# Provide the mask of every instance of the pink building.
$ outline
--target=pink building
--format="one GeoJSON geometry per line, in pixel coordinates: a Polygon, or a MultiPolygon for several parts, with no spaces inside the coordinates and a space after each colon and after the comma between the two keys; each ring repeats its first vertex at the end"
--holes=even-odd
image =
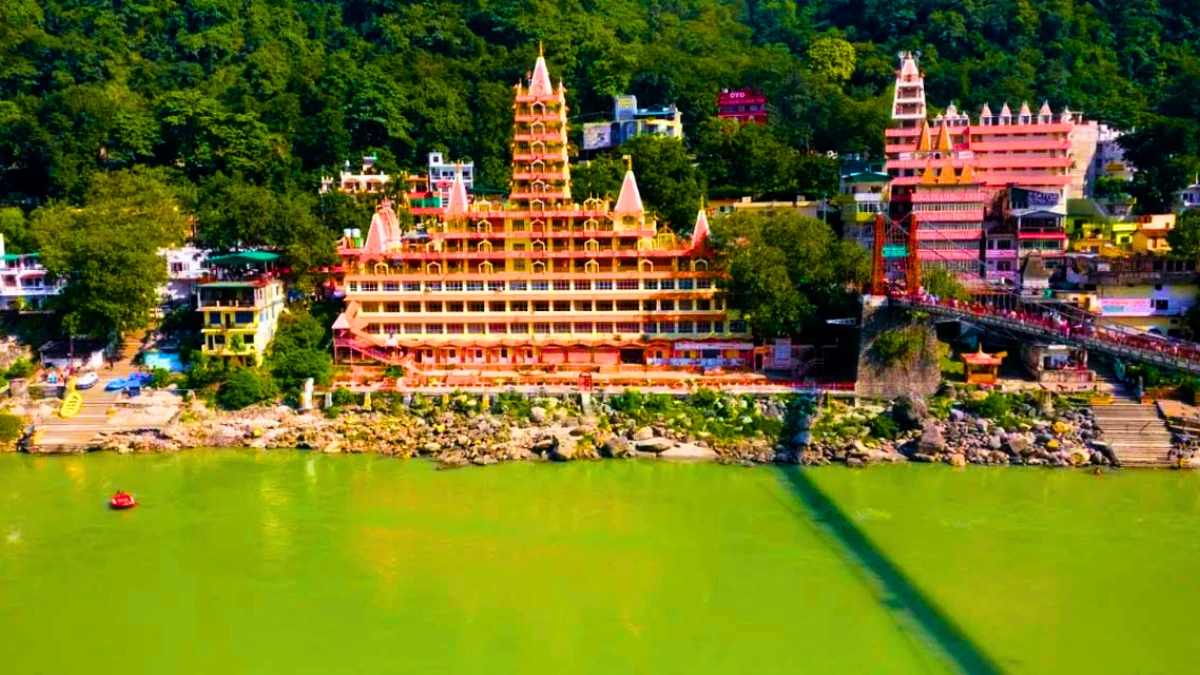
{"type": "Polygon", "coordinates": [[[735,119],[741,123],[748,123],[765,124],[767,119],[766,98],[762,93],[752,89],[741,89],[732,91],[725,90],[720,93],[718,99],[718,117],[735,119]]]}
{"type": "Polygon", "coordinates": [[[977,271],[999,272],[989,263],[982,234],[985,211],[991,220],[1013,223],[1021,254],[1035,251],[1052,258],[1063,255],[1067,238],[1063,226],[1068,199],[1084,197],[1087,170],[1095,151],[1099,126],[1066,109],[1056,114],[1045,102],[1035,115],[1026,103],[1014,114],[1006,103],[996,115],[986,103],[975,120],[952,104],[941,114],[929,119],[922,76],[915,55],[902,52],[893,102],[893,127],[886,130],[886,171],[892,177],[893,217],[903,217],[914,211],[920,219],[921,241],[958,241],[950,257],[922,247],[922,261],[964,271],[972,265],[965,260],[972,236],[976,252],[985,251],[982,262],[977,255],[973,263],[977,271]],[[957,181],[953,190],[948,172],[953,172],[957,181]],[[907,193],[897,204],[896,193],[907,193]],[[924,209],[915,208],[921,202],[929,205],[924,209]]]}

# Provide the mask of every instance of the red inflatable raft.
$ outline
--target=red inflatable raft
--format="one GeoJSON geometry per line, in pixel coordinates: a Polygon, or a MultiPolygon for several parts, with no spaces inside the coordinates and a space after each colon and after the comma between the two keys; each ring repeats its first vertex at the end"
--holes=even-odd
{"type": "Polygon", "coordinates": [[[118,510],[131,508],[137,505],[132,495],[122,492],[118,492],[109,502],[111,508],[118,510]]]}

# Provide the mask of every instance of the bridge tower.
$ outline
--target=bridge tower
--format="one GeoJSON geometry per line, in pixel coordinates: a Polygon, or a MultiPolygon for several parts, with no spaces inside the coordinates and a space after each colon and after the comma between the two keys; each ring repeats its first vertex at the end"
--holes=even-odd
{"type": "Polygon", "coordinates": [[[919,222],[915,213],[911,213],[898,222],[881,213],[876,215],[874,225],[871,262],[871,279],[867,291],[873,295],[885,295],[889,284],[902,278],[907,293],[914,295],[919,293],[921,286],[921,271],[919,251],[919,222]],[[900,224],[907,220],[907,227],[900,224]]]}

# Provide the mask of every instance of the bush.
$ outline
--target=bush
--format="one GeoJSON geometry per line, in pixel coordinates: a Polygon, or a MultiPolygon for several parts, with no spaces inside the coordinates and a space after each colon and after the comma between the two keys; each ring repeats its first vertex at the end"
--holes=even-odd
{"type": "Polygon", "coordinates": [[[153,369],[151,379],[148,384],[149,387],[155,389],[164,389],[172,383],[173,379],[171,373],[166,369],[161,367],[153,369]]]}
{"type": "Polygon", "coordinates": [[[4,413],[0,413],[0,443],[10,443],[19,439],[23,431],[24,423],[21,417],[15,415],[4,413]]]}
{"type": "Polygon", "coordinates": [[[385,377],[389,379],[397,379],[405,377],[405,371],[404,367],[392,365],[394,366],[388,366],[385,370],[385,377]]]}
{"type": "Polygon", "coordinates": [[[252,369],[239,369],[233,371],[219,389],[216,396],[217,403],[223,408],[231,410],[238,410],[266,400],[275,395],[275,386],[268,375],[252,369]]]}
{"type": "Polygon", "coordinates": [[[885,365],[896,365],[909,359],[914,355],[919,353],[924,345],[924,335],[918,330],[901,329],[881,332],[874,341],[869,352],[875,360],[885,365]]]}
{"type": "Polygon", "coordinates": [[[994,420],[998,420],[1009,415],[1011,408],[1010,402],[1006,396],[998,392],[992,392],[979,401],[973,402],[971,410],[981,417],[994,420]]]}
{"type": "Polygon", "coordinates": [[[33,374],[35,367],[33,363],[28,359],[22,358],[18,358],[12,363],[4,374],[6,378],[10,379],[26,378],[33,374]]]}
{"type": "Polygon", "coordinates": [[[891,440],[895,438],[899,435],[900,431],[899,427],[895,421],[889,416],[880,414],[876,416],[868,422],[868,427],[873,437],[882,440],[891,440]]]}
{"type": "Polygon", "coordinates": [[[492,405],[493,412],[520,419],[527,419],[530,415],[532,407],[531,403],[524,395],[513,392],[501,392],[495,398],[492,405]]]}
{"type": "Polygon", "coordinates": [[[359,399],[358,395],[344,387],[337,387],[332,393],[332,402],[335,407],[343,407],[357,404],[359,399]]]}

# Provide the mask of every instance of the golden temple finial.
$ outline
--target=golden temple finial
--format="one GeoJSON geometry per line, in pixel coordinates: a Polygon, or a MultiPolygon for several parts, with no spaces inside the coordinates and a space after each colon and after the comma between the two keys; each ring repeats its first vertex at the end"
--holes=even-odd
{"type": "Polygon", "coordinates": [[[540,39],[538,42],[538,56],[540,57],[544,57],[544,50],[543,43],[540,39]]]}
{"type": "Polygon", "coordinates": [[[632,171],[632,159],[631,155],[625,154],[627,155],[623,155],[623,159],[625,160],[627,167],[627,171],[632,171]]]}

